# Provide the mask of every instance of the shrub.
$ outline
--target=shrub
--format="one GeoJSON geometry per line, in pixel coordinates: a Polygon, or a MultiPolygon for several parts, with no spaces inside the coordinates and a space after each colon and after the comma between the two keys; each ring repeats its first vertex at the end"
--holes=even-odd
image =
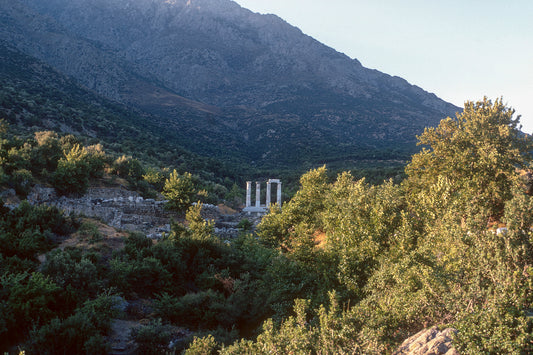
{"type": "MultiPolygon", "coordinates": [[[[175,297],[165,293],[159,295],[155,303],[155,307],[159,315],[164,319],[177,324],[187,325],[196,329],[209,329],[216,328],[219,323],[219,319],[224,318],[225,306],[225,300],[222,294],[211,290],[194,293],[189,293],[181,297],[175,297]]],[[[231,324],[227,323],[222,326],[231,327],[231,324]]]]}
{"type": "Polygon", "coordinates": [[[47,255],[46,261],[42,267],[43,274],[50,276],[60,287],[65,288],[70,285],[82,299],[95,294],[100,289],[101,283],[98,278],[98,271],[94,263],[87,258],[83,257],[77,260],[73,253],[67,250],[63,251],[58,248],[47,255]]]}
{"type": "Polygon", "coordinates": [[[166,353],[173,336],[172,327],[168,325],[164,325],[160,318],[153,320],[149,324],[138,329],[133,329],[131,335],[131,336],[136,342],[138,346],[138,350],[140,354],[155,354],[153,355],[166,353]]]}
{"type": "Polygon", "coordinates": [[[185,211],[191,204],[196,193],[195,188],[191,174],[186,172],[180,176],[175,169],[166,180],[163,189],[163,195],[168,199],[167,208],[180,212],[185,211]]]}
{"type": "Polygon", "coordinates": [[[35,353],[56,354],[60,353],[79,354],[83,353],[90,354],[100,354],[109,352],[109,347],[105,340],[104,335],[110,331],[111,319],[118,316],[119,312],[117,308],[117,298],[115,294],[110,292],[99,295],[96,299],[85,302],[82,307],[78,308],[74,314],[64,319],[59,318],[55,318],[45,325],[32,331],[30,336],[29,347],[30,353],[35,353]]]}
{"type": "Polygon", "coordinates": [[[148,238],[145,234],[138,232],[132,232],[129,236],[125,241],[125,246],[124,251],[132,258],[137,258],[137,256],[143,255],[143,252],[153,246],[152,240],[148,238]]]}
{"type": "Polygon", "coordinates": [[[79,145],[75,145],[66,155],[65,157],[59,160],[57,169],[54,174],[53,183],[59,194],[68,194],[81,195],[85,193],[88,187],[89,179],[89,166],[85,158],[87,154],[79,145]]]}
{"type": "Polygon", "coordinates": [[[33,176],[31,172],[25,169],[19,169],[15,170],[7,180],[8,181],[8,185],[15,189],[16,193],[24,197],[28,195],[33,185],[34,180],[33,176]]]}
{"type": "Polygon", "coordinates": [[[217,349],[218,345],[213,336],[210,333],[209,335],[201,338],[195,337],[193,341],[188,348],[184,353],[184,355],[204,355],[215,354],[217,349]]]}
{"type": "Polygon", "coordinates": [[[26,273],[18,274],[5,274],[0,277],[0,283],[1,287],[0,296],[0,347],[2,347],[23,339],[32,326],[41,325],[47,322],[58,314],[61,314],[61,288],[57,285],[49,278],[38,272],[30,274],[26,273]]]}

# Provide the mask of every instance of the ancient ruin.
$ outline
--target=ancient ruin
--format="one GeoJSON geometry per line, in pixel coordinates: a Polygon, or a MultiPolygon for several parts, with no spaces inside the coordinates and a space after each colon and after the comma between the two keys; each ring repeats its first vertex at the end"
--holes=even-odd
{"type": "Polygon", "coordinates": [[[282,200],[281,192],[282,184],[279,179],[269,179],[266,183],[266,199],[265,204],[261,204],[261,181],[256,181],[255,204],[256,205],[252,206],[252,181],[247,181],[246,192],[246,205],[242,212],[261,214],[267,213],[272,203],[271,200],[271,193],[272,195],[271,186],[273,184],[277,184],[276,204],[281,208],[282,200]]]}

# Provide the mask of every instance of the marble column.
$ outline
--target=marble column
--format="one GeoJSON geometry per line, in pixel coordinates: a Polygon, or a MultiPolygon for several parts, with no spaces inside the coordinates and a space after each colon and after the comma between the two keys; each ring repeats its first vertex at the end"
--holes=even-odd
{"type": "Polygon", "coordinates": [[[251,207],[251,189],[252,183],[251,181],[247,181],[246,184],[246,207],[251,207]]]}
{"type": "Polygon", "coordinates": [[[261,183],[260,182],[256,182],[256,202],[255,206],[258,207],[260,207],[260,187],[261,183]]]}
{"type": "Polygon", "coordinates": [[[282,204],[281,195],[281,187],[282,185],[280,180],[277,184],[277,198],[276,202],[280,208],[282,204]]]}
{"type": "Polygon", "coordinates": [[[269,208],[271,203],[271,182],[269,181],[267,181],[266,196],[266,207],[269,208]]]}

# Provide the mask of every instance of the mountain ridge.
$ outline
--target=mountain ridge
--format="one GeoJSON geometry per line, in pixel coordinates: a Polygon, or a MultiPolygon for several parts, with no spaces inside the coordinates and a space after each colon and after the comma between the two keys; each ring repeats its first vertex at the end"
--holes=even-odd
{"type": "Polygon", "coordinates": [[[401,78],[364,68],[360,62],[322,44],[274,15],[260,15],[247,10],[230,0],[179,0],[173,1],[151,0],[136,1],[128,0],[54,0],[43,2],[32,0],[2,1],[0,7],[3,23],[0,38],[26,53],[41,59],[100,95],[157,115],[167,122],[170,127],[191,132],[183,143],[185,148],[215,155],[222,149],[232,149],[245,155],[247,159],[261,166],[276,165],[294,166],[305,162],[314,164],[356,156],[364,150],[397,148],[412,153],[416,134],[459,109],[401,78]],[[213,149],[197,148],[198,142],[213,145],[213,149]]]}

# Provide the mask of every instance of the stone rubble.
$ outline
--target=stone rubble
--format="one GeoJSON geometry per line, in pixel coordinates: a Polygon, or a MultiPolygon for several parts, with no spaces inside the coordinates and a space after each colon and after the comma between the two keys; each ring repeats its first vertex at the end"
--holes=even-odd
{"type": "Polygon", "coordinates": [[[459,355],[459,352],[453,347],[452,343],[453,335],[457,333],[457,330],[453,328],[447,328],[441,331],[435,326],[428,329],[425,329],[406,339],[393,354],[394,355],[459,355]]]}
{"type": "MultiPolygon", "coordinates": [[[[158,240],[171,231],[171,220],[177,220],[179,216],[169,211],[164,208],[166,200],[145,199],[136,192],[117,187],[101,188],[89,188],[86,194],[77,198],[63,196],[59,197],[54,188],[44,187],[36,184],[26,199],[32,204],[44,204],[53,205],[63,210],[67,214],[77,214],[98,219],[107,224],[118,229],[143,232],[151,239],[158,240]]],[[[204,219],[215,221],[215,234],[223,240],[230,240],[236,238],[242,230],[236,227],[242,218],[251,219],[247,215],[240,213],[230,215],[222,214],[218,206],[204,203],[201,214],[204,219]]],[[[254,225],[259,222],[254,220],[254,225]]]]}

